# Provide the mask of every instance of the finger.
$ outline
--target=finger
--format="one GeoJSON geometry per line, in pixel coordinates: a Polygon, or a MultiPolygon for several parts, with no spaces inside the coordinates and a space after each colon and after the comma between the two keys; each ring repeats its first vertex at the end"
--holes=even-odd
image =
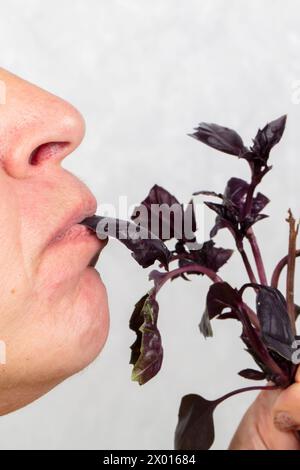
{"type": "Polygon", "coordinates": [[[281,391],[279,390],[273,390],[271,391],[265,391],[260,393],[257,397],[255,401],[250,407],[244,416],[229,446],[229,450],[267,450],[270,444],[264,437],[265,435],[269,436],[273,436],[272,429],[273,425],[271,420],[269,419],[270,413],[275,402],[281,391]]]}
{"type": "Polygon", "coordinates": [[[273,410],[274,423],[277,428],[282,431],[295,431],[300,430],[300,383],[298,382],[292,385],[282,392],[279,396],[274,405],[273,410]]]}

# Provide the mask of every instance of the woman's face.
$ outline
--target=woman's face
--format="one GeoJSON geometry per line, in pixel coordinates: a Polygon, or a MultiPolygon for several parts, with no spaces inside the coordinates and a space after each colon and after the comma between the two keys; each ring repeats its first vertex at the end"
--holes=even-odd
{"type": "Polygon", "coordinates": [[[104,244],[78,223],[96,212],[96,201],[86,186],[61,166],[61,162],[79,145],[84,135],[84,121],[78,111],[65,101],[27,82],[0,68],[0,80],[6,85],[6,103],[0,105],[0,221],[0,269],[1,273],[0,292],[0,340],[6,344],[6,364],[0,364],[0,414],[4,414],[27,404],[46,392],[61,381],[85,367],[98,355],[106,340],[109,322],[106,292],[99,275],[91,265],[104,244]]]}

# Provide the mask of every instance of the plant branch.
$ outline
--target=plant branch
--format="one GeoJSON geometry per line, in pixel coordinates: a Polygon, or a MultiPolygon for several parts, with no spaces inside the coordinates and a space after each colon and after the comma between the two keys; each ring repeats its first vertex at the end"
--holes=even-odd
{"type": "Polygon", "coordinates": [[[246,235],[251,247],[256,264],[259,278],[260,279],[260,283],[264,285],[268,285],[265,269],[261,253],[257,240],[253,231],[252,228],[249,228],[246,235]]]}
{"type": "MultiPolygon", "coordinates": [[[[157,294],[164,284],[169,280],[179,276],[182,274],[189,274],[187,273],[196,274],[201,274],[205,275],[211,279],[214,283],[219,282],[224,282],[222,278],[215,273],[215,271],[205,267],[198,264],[193,264],[181,267],[173,270],[162,275],[155,290],[157,294]]],[[[149,275],[149,280],[153,280],[152,274],[153,270],[149,275]]]]}
{"type": "Polygon", "coordinates": [[[290,209],[289,209],[287,221],[289,224],[289,245],[287,265],[286,295],[288,313],[290,318],[292,327],[296,334],[295,319],[294,291],[295,273],[296,247],[296,242],[299,229],[299,223],[297,223],[290,209]]]}
{"type": "MultiPolygon", "coordinates": [[[[283,270],[287,264],[288,262],[288,255],[287,255],[281,259],[276,266],[273,272],[271,282],[271,286],[275,288],[279,288],[278,287],[280,276],[283,270]]],[[[295,256],[296,258],[300,256],[300,250],[296,250],[295,256]]]]}
{"type": "Polygon", "coordinates": [[[248,257],[244,249],[243,242],[239,242],[241,243],[237,243],[237,248],[239,252],[240,253],[246,269],[250,282],[253,283],[257,284],[257,281],[251,265],[248,257]]]}
{"type": "MultiPolygon", "coordinates": [[[[197,273],[206,275],[214,282],[224,282],[222,278],[213,271],[205,267],[196,264],[193,265],[185,266],[175,269],[174,270],[161,275],[156,283],[155,288],[155,296],[156,296],[165,283],[169,280],[179,276],[182,274],[189,274],[187,273],[195,274],[197,273]]],[[[260,326],[257,316],[253,310],[243,301],[243,305],[245,309],[245,312],[251,323],[259,332],[260,326]]],[[[152,274],[158,271],[152,271],[149,275],[149,279],[155,281],[155,276],[152,274]]]]}
{"type": "Polygon", "coordinates": [[[243,305],[252,324],[259,332],[260,330],[260,324],[257,316],[255,312],[244,302],[243,301],[243,305]]]}
{"type": "Polygon", "coordinates": [[[219,404],[229,398],[235,395],[245,392],[263,390],[275,390],[279,388],[278,386],[274,385],[272,386],[253,386],[240,389],[230,392],[216,400],[215,399],[216,404],[219,404]]]}

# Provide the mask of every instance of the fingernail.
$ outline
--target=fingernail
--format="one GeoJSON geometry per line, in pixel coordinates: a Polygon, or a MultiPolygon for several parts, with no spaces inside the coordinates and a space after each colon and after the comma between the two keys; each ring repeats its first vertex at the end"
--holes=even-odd
{"type": "Polygon", "coordinates": [[[290,414],[284,411],[279,411],[281,412],[277,412],[274,418],[274,425],[281,431],[293,431],[299,429],[300,429],[300,425],[297,423],[295,421],[290,415],[290,414]]]}

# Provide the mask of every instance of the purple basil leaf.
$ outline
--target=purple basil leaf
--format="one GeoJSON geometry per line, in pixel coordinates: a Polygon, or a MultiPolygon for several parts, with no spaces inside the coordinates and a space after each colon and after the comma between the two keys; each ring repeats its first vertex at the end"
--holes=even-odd
{"type": "Polygon", "coordinates": [[[205,205],[214,211],[221,217],[223,217],[224,213],[224,206],[222,204],[214,203],[207,201],[205,201],[205,205]]]}
{"type": "Polygon", "coordinates": [[[148,298],[150,294],[145,294],[136,304],[134,310],[130,319],[129,324],[130,329],[134,331],[137,336],[136,341],[132,344],[131,349],[131,353],[130,364],[135,365],[140,355],[141,346],[142,340],[142,333],[140,329],[144,322],[144,317],[142,313],[142,310],[144,306],[145,302],[148,298]]]}
{"type": "Polygon", "coordinates": [[[138,227],[134,224],[123,220],[99,216],[94,216],[85,219],[82,224],[87,226],[92,230],[96,232],[99,238],[103,238],[106,236],[110,236],[116,238],[128,248],[132,253],[133,258],[144,268],[146,268],[152,265],[157,261],[160,261],[167,270],[171,254],[165,244],[153,234],[142,227],[138,227]]]}
{"type": "Polygon", "coordinates": [[[237,290],[232,288],[228,283],[224,282],[218,282],[211,285],[208,292],[206,301],[208,314],[209,318],[212,319],[218,316],[222,313],[225,308],[229,308],[235,310],[239,309],[241,301],[241,297],[237,290]]]}
{"type": "Polygon", "coordinates": [[[240,239],[244,237],[248,229],[257,222],[267,217],[267,216],[259,212],[266,206],[269,201],[269,199],[261,193],[252,198],[252,206],[249,214],[245,217],[245,207],[247,195],[249,188],[249,184],[244,180],[237,178],[231,178],[228,182],[225,189],[223,199],[223,203],[219,204],[205,201],[205,203],[210,209],[214,210],[217,214],[215,225],[211,231],[210,236],[214,237],[220,229],[225,228],[229,229],[236,239],[240,239]]]}
{"type": "Polygon", "coordinates": [[[207,307],[209,318],[212,319],[222,314],[224,309],[228,308],[235,314],[237,318],[242,324],[242,333],[241,338],[245,343],[249,352],[251,353],[255,360],[268,367],[269,377],[273,377],[274,375],[272,370],[269,366],[271,357],[266,346],[258,334],[257,330],[253,327],[245,309],[240,293],[225,282],[219,282],[213,284],[210,288],[207,295],[207,307]]]}
{"type": "MultiPolygon", "coordinates": [[[[235,208],[236,210],[236,214],[240,222],[242,222],[242,217],[244,210],[244,206],[246,201],[246,197],[249,189],[249,184],[245,181],[239,178],[231,178],[228,182],[224,194],[224,204],[229,210],[235,208]]],[[[261,212],[270,201],[266,196],[259,192],[252,200],[251,217],[254,217],[261,212]]]]}
{"type": "Polygon", "coordinates": [[[204,242],[201,248],[196,250],[191,249],[187,256],[188,259],[184,259],[180,261],[179,265],[182,266],[192,264],[198,264],[206,267],[216,272],[225,264],[233,254],[233,250],[220,248],[216,248],[212,239],[208,241],[204,242]]]}
{"type": "Polygon", "coordinates": [[[228,154],[232,155],[239,156],[245,152],[245,148],[243,142],[241,138],[234,130],[211,123],[201,123],[190,136],[213,148],[228,154]]]}
{"type": "Polygon", "coordinates": [[[229,228],[227,229],[231,230],[231,225],[232,225],[230,220],[227,220],[226,207],[221,204],[213,203],[205,200],[204,204],[212,210],[218,214],[216,218],[214,227],[211,229],[210,233],[210,237],[213,238],[217,235],[218,231],[224,228],[229,228]]]}
{"type": "Polygon", "coordinates": [[[203,244],[201,250],[196,250],[194,253],[191,249],[190,253],[195,261],[201,264],[214,271],[214,272],[218,272],[221,267],[226,264],[229,259],[233,254],[233,250],[229,249],[220,248],[215,247],[215,244],[211,239],[203,244]]]}
{"type": "Polygon", "coordinates": [[[161,337],[157,326],[157,322],[159,306],[152,293],[149,294],[143,297],[136,305],[130,321],[130,326],[137,334],[137,339],[131,347],[132,350],[130,363],[134,365],[132,373],[132,380],[137,381],[141,386],[154,377],[159,371],[161,367],[163,358],[163,350],[161,342],[161,337]]]}
{"type": "MultiPolygon", "coordinates": [[[[167,206],[171,206],[174,204],[179,204],[178,200],[172,194],[162,187],[158,185],[154,185],[149,192],[148,196],[142,201],[140,205],[142,205],[146,207],[150,212],[151,210],[151,205],[156,204],[160,205],[161,204],[166,204],[167,206]]],[[[134,211],[132,218],[133,220],[136,216],[135,215],[136,210],[138,210],[139,205],[134,211]]]]}
{"type": "Polygon", "coordinates": [[[239,374],[241,377],[252,380],[263,380],[266,378],[266,374],[264,372],[251,369],[247,369],[240,371],[239,374]]]}
{"type": "Polygon", "coordinates": [[[210,237],[213,238],[217,235],[218,231],[224,228],[229,228],[227,229],[231,230],[231,225],[223,218],[221,216],[217,216],[216,218],[214,227],[211,229],[210,233],[210,237]]]}
{"type": "Polygon", "coordinates": [[[183,396],[180,407],[178,418],[178,422],[175,433],[175,450],[208,450],[214,442],[214,432],[213,413],[217,404],[217,402],[209,401],[198,395],[194,394],[183,396]]]}
{"type": "Polygon", "coordinates": [[[249,184],[245,181],[239,178],[232,177],[228,182],[226,186],[224,194],[224,198],[226,202],[225,205],[231,207],[232,205],[236,207],[242,211],[245,201],[245,197],[249,188],[249,184]]]}
{"type": "MultiPolygon", "coordinates": [[[[249,387],[241,389],[235,390],[213,401],[209,401],[198,395],[194,394],[186,395],[182,399],[179,411],[177,427],[175,433],[175,450],[185,451],[190,450],[208,450],[212,445],[214,441],[214,429],[213,414],[217,406],[226,400],[237,394],[249,391],[249,387]]],[[[264,373],[262,373],[248,369],[248,370],[241,371],[241,375],[252,375],[253,380],[258,380],[258,375],[264,373]]],[[[261,387],[254,387],[254,389],[261,389],[261,387]]]]}
{"type": "Polygon", "coordinates": [[[264,214],[259,214],[253,217],[249,218],[249,220],[246,220],[244,226],[245,228],[249,228],[257,222],[265,219],[269,217],[268,215],[264,214]]]}
{"type": "Polygon", "coordinates": [[[267,124],[261,131],[260,128],[256,136],[253,141],[253,145],[251,149],[254,155],[260,158],[265,162],[267,162],[271,149],[278,143],[279,143],[281,139],[285,129],[287,116],[285,115],[267,124]]]}
{"type": "Polygon", "coordinates": [[[264,286],[260,286],[256,301],[257,305],[257,313],[261,328],[261,332],[263,340],[267,347],[273,350],[286,359],[291,361],[292,350],[291,346],[294,340],[290,319],[287,310],[286,300],[278,289],[264,286]]]}
{"type": "Polygon", "coordinates": [[[262,211],[265,207],[270,201],[266,196],[259,192],[255,198],[253,198],[252,207],[252,212],[255,214],[257,214],[262,211]]]}
{"type": "MultiPolygon", "coordinates": [[[[261,358],[251,346],[248,347],[244,350],[251,355],[252,359],[254,359],[255,363],[259,366],[265,375],[267,379],[268,380],[272,381],[277,384],[277,377],[265,362],[261,360],[261,358]]],[[[242,333],[241,338],[246,345],[249,344],[248,339],[247,337],[246,339],[242,333]]]]}
{"type": "Polygon", "coordinates": [[[148,195],[134,211],[131,217],[132,220],[153,233],[162,240],[166,241],[175,237],[182,238],[182,223],[184,216],[183,207],[173,195],[163,188],[157,185],[154,185],[148,195]],[[176,225],[176,219],[178,222],[178,228],[176,225]]]}
{"type": "Polygon", "coordinates": [[[170,257],[170,253],[168,249],[161,240],[157,239],[142,239],[136,240],[132,239],[126,241],[120,240],[126,247],[133,251],[132,256],[144,269],[154,264],[158,260],[168,270],[168,264],[170,257]]]}

